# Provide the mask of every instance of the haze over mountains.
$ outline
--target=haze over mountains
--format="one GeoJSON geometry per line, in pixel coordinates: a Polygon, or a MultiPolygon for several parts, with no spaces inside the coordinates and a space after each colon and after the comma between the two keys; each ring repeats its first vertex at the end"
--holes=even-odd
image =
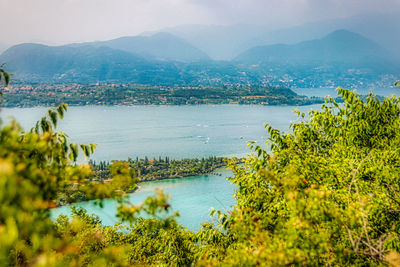
{"type": "Polygon", "coordinates": [[[166,32],[162,32],[149,36],[131,36],[123,37],[107,41],[76,44],[69,45],[75,47],[87,46],[102,47],[107,47],[124,51],[151,59],[162,60],[174,60],[186,62],[208,60],[210,59],[208,55],[183,39],[166,32]]]}
{"type": "Polygon", "coordinates": [[[268,27],[263,26],[245,25],[233,25],[229,26],[213,25],[182,25],[180,26],[162,29],[162,31],[171,33],[188,41],[189,43],[194,44],[200,49],[206,52],[213,60],[231,60],[246,48],[245,44],[268,31],[268,27]]]}
{"type": "Polygon", "coordinates": [[[337,30],[320,39],[311,40],[300,42],[296,44],[281,44],[258,46],[250,49],[244,52],[235,58],[236,61],[255,63],[267,62],[281,64],[322,64],[326,63],[331,64],[337,62],[363,66],[367,64],[378,62],[387,62],[392,60],[389,52],[385,49],[374,42],[356,33],[345,30],[337,30]]]}
{"type": "MultiPolygon", "coordinates": [[[[370,84],[377,86],[385,86],[394,82],[399,76],[400,49],[389,41],[391,35],[382,33],[379,42],[358,33],[343,29],[330,31],[338,25],[347,24],[354,28],[358,28],[374,36],[381,24],[393,20],[390,16],[385,18],[377,16],[367,20],[361,17],[344,20],[325,21],[319,24],[308,24],[295,28],[272,32],[265,27],[256,27],[248,25],[234,26],[208,26],[190,25],[166,29],[167,32],[148,33],[138,36],[130,36],[104,41],[68,44],[63,46],[49,46],[38,44],[20,44],[7,49],[0,57],[0,62],[6,62],[8,69],[16,74],[16,80],[43,82],[90,82],[105,81],[168,85],[183,84],[191,85],[252,84],[275,84],[299,87],[342,86],[356,86],[370,84]],[[368,24],[376,23],[375,28],[368,24]],[[270,44],[274,39],[276,43],[270,44]]],[[[397,24],[391,28],[397,31],[397,24]]],[[[392,40],[400,37],[394,36],[392,40]]]]}
{"type": "Polygon", "coordinates": [[[368,14],[345,18],[325,20],[303,24],[298,26],[280,29],[273,28],[273,26],[235,25],[228,26],[206,25],[186,25],[162,29],[163,32],[169,32],[186,40],[205,52],[212,58],[218,60],[230,60],[246,50],[255,46],[277,44],[293,44],[308,40],[321,38],[331,32],[341,29],[346,29],[360,34],[382,46],[400,58],[400,24],[397,14],[368,14]]]}

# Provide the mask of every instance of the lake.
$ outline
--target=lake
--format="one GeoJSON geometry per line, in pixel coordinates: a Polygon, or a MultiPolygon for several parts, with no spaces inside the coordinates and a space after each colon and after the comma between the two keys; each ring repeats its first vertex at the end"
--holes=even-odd
{"type": "MultiPolygon", "coordinates": [[[[251,140],[263,143],[266,139],[265,123],[269,123],[274,127],[287,131],[291,121],[296,120],[296,116],[293,112],[294,106],[227,105],[195,105],[193,106],[93,106],[69,107],[64,119],[59,123],[59,130],[65,131],[69,136],[71,141],[81,143],[98,143],[93,160],[104,160],[123,159],[139,157],[168,157],[177,159],[213,156],[227,156],[248,153],[247,142],[251,140]]],[[[25,130],[29,130],[45,113],[47,108],[3,108],[0,113],[2,118],[15,117],[25,130]]],[[[296,107],[303,111],[307,111],[311,108],[318,109],[319,105],[296,107]]]]}
{"type": "MultiPolygon", "coordinates": [[[[324,97],[329,95],[333,97],[337,97],[336,88],[294,88],[293,91],[300,95],[303,95],[311,97],[311,96],[324,97]]],[[[400,94],[400,88],[390,87],[388,88],[361,88],[357,89],[358,94],[366,95],[370,92],[371,92],[377,95],[384,96],[396,95],[399,96],[400,94]]]]}
{"type": "MultiPolygon", "coordinates": [[[[321,105],[315,105],[298,107],[286,106],[230,105],[195,105],[191,106],[92,106],[70,107],[64,119],[60,124],[59,129],[68,133],[71,141],[81,143],[98,143],[93,160],[105,160],[147,157],[193,158],[198,157],[244,155],[249,152],[246,141],[256,141],[260,144],[264,143],[266,139],[265,122],[284,131],[288,131],[290,123],[297,120],[293,111],[294,107],[306,113],[309,109],[316,109],[321,105]]],[[[213,220],[208,216],[211,207],[221,210],[228,210],[236,202],[233,196],[235,187],[224,178],[232,174],[226,170],[218,170],[222,175],[205,175],[180,179],[151,182],[140,184],[140,190],[128,196],[131,202],[137,204],[153,193],[156,188],[161,188],[172,197],[172,209],[179,211],[181,215],[179,222],[190,229],[195,230],[199,229],[201,222],[213,220]]],[[[46,108],[9,108],[1,110],[0,116],[7,121],[12,116],[26,129],[30,129],[39,118],[46,112],[46,108]]],[[[76,204],[100,216],[104,224],[109,225],[118,221],[114,215],[117,203],[112,200],[105,200],[103,210],[89,202],[76,204]]],[[[304,89],[295,89],[298,93],[308,95],[334,95],[335,91],[331,88],[318,89],[318,93],[313,93],[304,89]]],[[[60,214],[69,214],[69,206],[53,210],[52,215],[54,219],[60,214]]],[[[376,90],[376,94],[385,95],[396,93],[398,89],[376,90]]]]}
{"type": "MultiPolygon", "coordinates": [[[[294,106],[225,105],[197,105],[193,106],[92,106],[70,107],[59,127],[62,130],[67,132],[73,142],[88,143],[93,142],[98,144],[94,157],[95,160],[102,160],[123,159],[148,156],[149,158],[163,156],[174,158],[244,155],[248,153],[247,141],[251,140],[263,143],[266,139],[265,122],[285,131],[289,129],[290,122],[297,119],[293,112],[294,106]]],[[[180,212],[179,222],[190,229],[195,230],[199,229],[201,222],[210,221],[209,215],[211,207],[221,210],[229,210],[235,202],[233,195],[235,186],[225,179],[231,172],[224,170],[218,170],[221,175],[205,175],[180,179],[142,183],[139,190],[129,196],[130,202],[138,204],[153,193],[156,188],[161,188],[172,197],[172,208],[180,212]]],[[[16,118],[25,129],[30,129],[39,118],[46,112],[46,108],[11,108],[1,110],[1,117],[7,120],[12,116],[16,118]]],[[[80,203],[76,205],[86,208],[89,212],[99,215],[104,225],[109,225],[118,221],[115,215],[117,203],[113,200],[105,200],[103,209],[93,205],[92,202],[80,203]]],[[[52,215],[54,219],[60,214],[69,214],[69,206],[53,210],[52,215]]],[[[296,107],[302,111],[307,111],[312,108],[317,109],[319,105],[296,107]]]]}

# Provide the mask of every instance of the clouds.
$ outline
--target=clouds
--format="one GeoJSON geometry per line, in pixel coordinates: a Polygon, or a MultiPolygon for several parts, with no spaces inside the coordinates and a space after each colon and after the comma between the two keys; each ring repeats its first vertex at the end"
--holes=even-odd
{"type": "Polygon", "coordinates": [[[59,43],[98,40],[108,39],[124,35],[133,35],[138,33],[181,24],[268,24],[276,28],[294,25],[316,20],[350,16],[361,13],[376,12],[394,12],[400,10],[400,0],[112,0],[0,0],[0,9],[3,13],[0,17],[0,43],[9,43],[33,41],[44,41],[50,43],[59,43]]]}

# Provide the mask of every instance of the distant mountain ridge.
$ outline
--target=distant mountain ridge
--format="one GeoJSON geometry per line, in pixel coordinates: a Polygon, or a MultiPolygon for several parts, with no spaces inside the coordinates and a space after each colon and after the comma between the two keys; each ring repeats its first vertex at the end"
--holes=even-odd
{"type": "Polygon", "coordinates": [[[213,60],[230,60],[243,51],[243,46],[248,40],[252,40],[263,34],[264,34],[271,30],[266,26],[242,25],[232,25],[228,26],[216,25],[181,25],[179,26],[162,29],[161,32],[168,32],[184,39],[208,54],[213,60]]]}
{"type": "Polygon", "coordinates": [[[205,54],[180,39],[168,34],[158,34],[151,36],[124,37],[108,41],[65,45],[61,46],[49,46],[38,44],[22,44],[11,47],[0,55],[0,62],[7,62],[7,70],[16,73],[15,79],[27,82],[75,82],[79,83],[102,82],[130,83],[160,85],[234,85],[242,84],[275,85],[303,87],[349,86],[373,83],[382,84],[399,80],[400,62],[381,46],[359,34],[346,30],[337,30],[322,38],[305,41],[294,44],[277,44],[254,47],[244,52],[231,61],[217,61],[209,59],[205,54]]]}
{"type": "Polygon", "coordinates": [[[147,83],[152,80],[162,83],[167,82],[180,81],[179,70],[172,64],[160,61],[151,61],[124,51],[102,46],[98,47],[89,45],[84,45],[76,47],[66,46],[49,46],[37,44],[20,44],[7,49],[0,57],[0,62],[6,62],[9,70],[16,73],[16,78],[31,81],[78,81],[82,82],[103,81],[131,81],[147,83]]]}
{"type": "Polygon", "coordinates": [[[202,51],[181,38],[165,32],[161,32],[150,36],[128,36],[106,41],[84,43],[78,44],[74,44],[68,45],[73,47],[86,46],[90,45],[91,46],[100,47],[102,46],[120,50],[151,59],[162,60],[169,60],[187,62],[210,60],[209,56],[202,51]]]}
{"type": "Polygon", "coordinates": [[[2,52],[3,53],[6,49],[10,47],[10,45],[5,45],[7,44],[0,43],[0,56],[2,52]]]}
{"type": "Polygon", "coordinates": [[[280,43],[285,44],[293,44],[304,41],[321,38],[330,32],[341,29],[346,29],[353,32],[356,32],[377,43],[400,58],[400,25],[397,13],[391,14],[367,14],[343,18],[325,20],[310,22],[296,26],[281,28],[281,29],[267,25],[263,26],[245,25],[231,25],[227,26],[213,25],[183,25],[162,29],[161,32],[169,32],[184,39],[204,51],[212,58],[218,60],[231,60],[243,52],[255,46],[271,45],[280,43]]]}
{"type": "Polygon", "coordinates": [[[234,59],[240,61],[257,63],[262,62],[267,62],[283,64],[320,64],[337,62],[351,64],[358,66],[367,63],[386,61],[390,61],[390,53],[377,44],[366,38],[356,33],[345,30],[337,30],[320,39],[305,41],[295,44],[290,45],[284,44],[268,45],[255,47],[247,50],[234,59]]]}
{"type": "Polygon", "coordinates": [[[255,46],[277,44],[275,43],[293,44],[307,40],[322,38],[324,36],[328,33],[336,30],[343,29],[358,33],[371,40],[388,50],[396,57],[400,59],[400,47],[398,44],[400,41],[400,24],[398,18],[398,14],[395,13],[391,14],[367,14],[350,17],[318,21],[306,23],[298,26],[290,27],[262,33],[262,32],[256,37],[252,39],[248,39],[246,43],[242,44],[243,51],[255,46]]]}

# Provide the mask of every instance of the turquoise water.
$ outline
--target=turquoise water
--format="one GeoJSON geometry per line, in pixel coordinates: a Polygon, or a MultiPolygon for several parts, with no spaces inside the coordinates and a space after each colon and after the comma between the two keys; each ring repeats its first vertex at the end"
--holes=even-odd
{"type": "MultiPolygon", "coordinates": [[[[129,201],[134,204],[140,204],[147,197],[153,195],[157,188],[161,188],[166,193],[170,195],[172,199],[170,203],[172,208],[172,212],[177,211],[181,214],[177,221],[192,230],[198,230],[200,227],[200,223],[208,221],[213,222],[214,220],[209,215],[211,208],[223,211],[229,210],[235,202],[233,195],[235,186],[224,178],[232,175],[231,171],[224,169],[220,169],[215,171],[221,175],[212,174],[185,178],[142,183],[139,190],[129,195],[129,201]]],[[[100,216],[104,225],[112,225],[119,221],[115,216],[116,208],[119,204],[114,200],[103,200],[104,207],[101,208],[93,204],[93,202],[78,203],[77,206],[87,209],[90,213],[94,213],[100,216]]],[[[70,210],[70,206],[64,206],[53,210],[52,216],[55,220],[60,214],[68,214],[70,210]]]]}

